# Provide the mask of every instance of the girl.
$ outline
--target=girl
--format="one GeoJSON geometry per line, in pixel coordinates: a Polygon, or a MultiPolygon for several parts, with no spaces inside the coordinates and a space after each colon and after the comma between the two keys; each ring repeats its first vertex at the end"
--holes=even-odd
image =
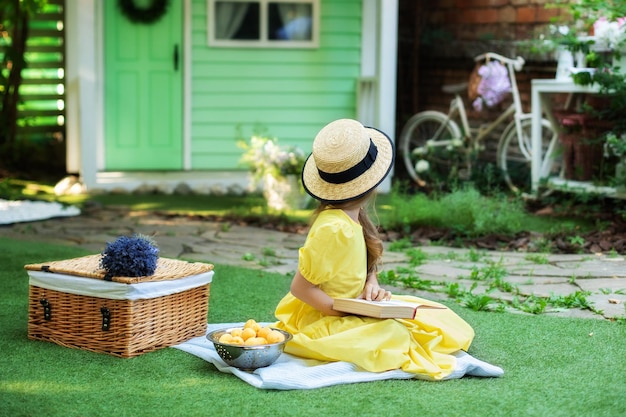
{"type": "Polygon", "coordinates": [[[455,352],[468,349],[474,335],[473,329],[452,311],[440,304],[410,296],[397,296],[380,287],[377,278],[377,267],[382,255],[383,247],[375,226],[368,217],[365,208],[376,188],[388,174],[394,162],[393,144],[385,134],[375,129],[365,127],[355,120],[341,119],[326,125],[315,138],[312,151],[303,168],[302,181],[306,191],[320,202],[304,246],[299,250],[299,263],[288,294],[280,301],[276,309],[277,327],[290,332],[294,337],[287,345],[285,351],[298,356],[325,361],[345,361],[353,363],[368,371],[377,372],[400,369],[425,379],[439,380],[451,374],[456,365],[455,352]],[[444,308],[418,310],[415,319],[380,319],[343,314],[333,309],[333,299],[339,297],[358,297],[370,300],[398,299],[439,306],[444,308]]]}

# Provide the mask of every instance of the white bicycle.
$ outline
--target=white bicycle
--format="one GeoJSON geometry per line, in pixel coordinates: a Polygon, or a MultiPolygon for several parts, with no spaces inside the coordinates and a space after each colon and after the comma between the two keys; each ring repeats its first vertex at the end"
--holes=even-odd
{"type": "MultiPolygon", "coordinates": [[[[461,93],[467,92],[468,83],[444,86],[442,91],[454,95],[448,113],[430,110],[416,113],[405,124],[399,138],[399,151],[409,176],[421,187],[432,187],[438,180],[447,182],[470,179],[474,162],[478,153],[484,149],[484,139],[497,128],[506,125],[499,139],[496,156],[496,163],[506,184],[515,193],[529,195],[531,190],[531,113],[523,113],[515,72],[521,70],[525,62],[522,56],[512,59],[490,52],[475,57],[476,62],[487,63],[491,60],[497,60],[507,68],[511,89],[512,103],[502,114],[493,121],[476,128],[470,127],[461,93]]],[[[562,171],[558,137],[548,120],[542,119],[542,156],[541,177],[558,174],[562,171]]]]}

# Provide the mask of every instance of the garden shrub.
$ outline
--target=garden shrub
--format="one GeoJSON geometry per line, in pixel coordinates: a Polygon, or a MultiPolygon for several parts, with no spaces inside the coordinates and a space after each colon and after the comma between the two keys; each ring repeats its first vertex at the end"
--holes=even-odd
{"type": "Polygon", "coordinates": [[[402,195],[398,190],[394,190],[391,197],[391,204],[393,208],[387,217],[384,227],[388,229],[399,230],[409,233],[413,228],[428,226],[451,229],[460,234],[470,236],[476,236],[495,233],[500,234],[512,235],[522,230],[526,216],[522,201],[502,194],[490,196],[481,195],[475,188],[465,187],[439,197],[432,197],[422,194],[418,194],[411,196],[402,195]]]}

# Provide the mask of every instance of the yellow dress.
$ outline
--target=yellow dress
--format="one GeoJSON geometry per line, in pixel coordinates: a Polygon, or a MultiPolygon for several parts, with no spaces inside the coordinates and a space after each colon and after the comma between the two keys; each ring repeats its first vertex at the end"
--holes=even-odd
{"type": "MultiPolygon", "coordinates": [[[[368,371],[379,372],[395,369],[401,369],[426,379],[439,380],[450,374],[455,369],[456,359],[452,354],[460,350],[468,350],[475,333],[466,322],[448,308],[418,310],[415,319],[382,319],[354,316],[327,316],[288,293],[279,303],[275,312],[278,322],[275,326],[291,333],[294,337],[287,345],[285,351],[298,356],[325,361],[345,361],[353,363],[368,371]]],[[[299,270],[306,279],[319,287],[332,297],[358,297],[362,292],[367,274],[365,243],[361,226],[339,208],[322,211],[312,226],[305,243],[299,252],[299,270]]],[[[445,307],[438,303],[411,296],[394,295],[392,298],[445,307]]]]}

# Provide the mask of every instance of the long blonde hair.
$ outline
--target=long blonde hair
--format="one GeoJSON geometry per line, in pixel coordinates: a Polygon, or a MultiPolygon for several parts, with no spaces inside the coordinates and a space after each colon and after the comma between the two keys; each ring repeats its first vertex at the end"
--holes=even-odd
{"type": "Polygon", "coordinates": [[[362,228],[367,250],[367,270],[368,274],[377,272],[378,266],[383,253],[383,245],[377,227],[370,218],[368,214],[368,206],[374,207],[375,191],[371,191],[362,197],[358,199],[343,203],[333,203],[322,201],[314,212],[312,218],[312,222],[324,210],[333,208],[346,209],[360,208],[358,216],[358,220],[362,228]]]}

